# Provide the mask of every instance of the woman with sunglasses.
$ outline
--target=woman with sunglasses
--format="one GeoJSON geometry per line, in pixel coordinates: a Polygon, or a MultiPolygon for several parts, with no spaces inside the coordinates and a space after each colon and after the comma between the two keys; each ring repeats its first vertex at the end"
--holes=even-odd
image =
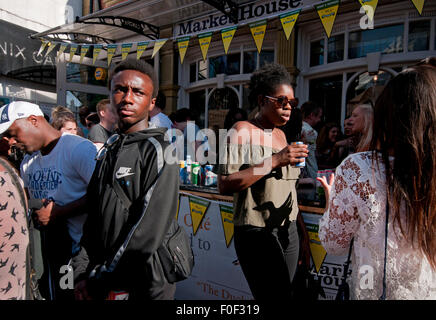
{"type": "Polygon", "coordinates": [[[237,256],[252,293],[256,300],[291,300],[291,285],[296,269],[299,251],[299,242],[296,223],[298,211],[296,184],[301,170],[295,166],[304,160],[308,152],[306,145],[288,145],[283,131],[278,128],[289,120],[292,110],[298,103],[294,96],[290,75],[283,66],[276,64],[268,64],[252,74],[250,82],[250,102],[260,110],[253,120],[236,122],[227,136],[224,153],[220,153],[220,168],[218,186],[221,194],[234,194],[234,243],[237,256]]]}

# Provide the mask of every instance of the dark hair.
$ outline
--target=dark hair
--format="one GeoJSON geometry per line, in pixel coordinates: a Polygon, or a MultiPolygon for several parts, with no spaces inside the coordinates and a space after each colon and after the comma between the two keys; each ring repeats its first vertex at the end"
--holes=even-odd
{"type": "Polygon", "coordinates": [[[192,113],[191,112],[188,108],[183,108],[177,110],[174,115],[174,120],[172,121],[179,122],[184,122],[190,120],[195,120],[192,113]]]}
{"type": "Polygon", "coordinates": [[[55,129],[59,130],[64,126],[65,122],[73,122],[77,124],[75,117],[73,113],[70,109],[67,108],[62,106],[59,106],[52,110],[51,120],[51,124],[55,129]]]}
{"type": "Polygon", "coordinates": [[[229,130],[236,122],[240,121],[247,120],[247,112],[243,109],[241,109],[236,107],[230,109],[227,114],[224,121],[224,129],[225,129],[229,130]],[[238,115],[238,114],[242,115],[240,119],[236,119],[236,115],[238,115]]]}
{"type": "Polygon", "coordinates": [[[85,120],[88,121],[93,122],[91,123],[97,124],[101,121],[100,120],[97,113],[95,112],[93,112],[91,113],[87,116],[85,120]]]}
{"type": "Polygon", "coordinates": [[[278,86],[284,84],[292,86],[291,78],[288,72],[284,66],[276,63],[272,63],[270,64],[266,64],[261,68],[253,73],[250,79],[249,87],[250,91],[248,98],[251,106],[254,107],[258,106],[258,96],[273,95],[277,89],[278,86]]]}
{"type": "Polygon", "coordinates": [[[159,90],[156,98],[155,105],[156,106],[160,108],[162,110],[164,110],[166,106],[166,97],[164,93],[160,90],[159,90]]]}
{"type": "Polygon", "coordinates": [[[319,114],[320,110],[322,110],[322,108],[312,101],[308,101],[302,104],[304,105],[301,106],[301,110],[303,114],[303,118],[307,118],[308,117],[313,113],[317,115],[319,114]]]}
{"type": "Polygon", "coordinates": [[[337,142],[341,139],[340,133],[341,135],[341,130],[340,126],[336,123],[332,122],[329,122],[322,127],[316,141],[316,150],[317,152],[322,153],[326,151],[327,149],[331,149],[335,143],[330,141],[329,136],[330,130],[333,128],[338,128],[338,137],[337,142]]]}
{"type": "Polygon", "coordinates": [[[152,66],[143,60],[139,60],[131,58],[128,58],[115,65],[115,67],[110,71],[109,76],[108,87],[111,91],[111,83],[114,76],[118,73],[122,71],[129,70],[135,70],[144,74],[148,76],[152,81],[153,85],[153,89],[152,98],[156,97],[158,90],[158,82],[156,74],[152,66]]]}
{"type": "Polygon", "coordinates": [[[371,143],[371,149],[377,162],[381,160],[377,157],[377,151],[381,151],[381,159],[386,168],[386,179],[388,187],[388,195],[392,202],[391,209],[394,219],[399,225],[402,235],[412,244],[417,243],[419,248],[425,255],[434,269],[436,269],[436,108],[436,69],[428,65],[421,65],[406,69],[390,80],[377,100],[375,106],[373,136],[371,143]],[[400,208],[405,209],[406,219],[407,226],[402,225],[400,216],[400,208]],[[394,157],[392,167],[389,161],[389,153],[392,149],[394,157]]]}
{"type": "Polygon", "coordinates": [[[79,113],[78,111],[80,122],[81,124],[85,126],[86,125],[85,118],[89,115],[90,111],[88,107],[89,106],[83,106],[79,108],[79,113]]]}

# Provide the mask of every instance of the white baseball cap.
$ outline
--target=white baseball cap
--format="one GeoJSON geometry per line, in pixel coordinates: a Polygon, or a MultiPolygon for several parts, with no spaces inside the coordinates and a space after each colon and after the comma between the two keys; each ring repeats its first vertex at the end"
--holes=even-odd
{"type": "Polygon", "coordinates": [[[41,110],[38,105],[31,103],[23,101],[14,101],[0,108],[0,134],[2,134],[8,130],[15,120],[23,118],[26,118],[31,115],[40,116],[45,116],[41,110]]]}

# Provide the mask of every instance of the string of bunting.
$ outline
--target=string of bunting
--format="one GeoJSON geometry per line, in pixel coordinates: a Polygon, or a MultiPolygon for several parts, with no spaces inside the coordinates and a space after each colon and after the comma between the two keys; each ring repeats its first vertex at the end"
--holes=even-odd
{"type": "MultiPolygon", "coordinates": [[[[242,26],[243,24],[233,26],[208,32],[201,33],[194,35],[136,42],[108,44],[77,44],[52,41],[45,39],[40,39],[42,43],[38,53],[39,56],[47,47],[46,56],[59,44],[58,57],[70,46],[69,57],[69,62],[71,62],[73,57],[80,48],[80,63],[82,63],[91,46],[93,47],[93,57],[92,62],[94,65],[101,50],[107,50],[107,63],[109,67],[113,57],[119,48],[121,48],[121,59],[124,60],[136,43],[136,59],[140,59],[143,54],[150,44],[154,44],[152,55],[152,59],[168,40],[175,40],[178,46],[180,59],[182,65],[189,45],[190,40],[193,36],[197,36],[202,55],[204,62],[207,58],[207,54],[214,31],[220,32],[225,54],[227,54],[238,27],[242,26]]],[[[302,8],[290,11],[281,14],[269,16],[259,21],[252,22],[248,24],[257,49],[260,54],[263,42],[266,31],[267,23],[268,19],[279,18],[287,40],[288,40],[296,23],[302,8]]],[[[340,0],[329,0],[321,3],[313,4],[313,6],[317,12],[328,38],[330,37],[340,4],[340,0]]],[[[358,0],[361,5],[364,9],[369,19],[373,21],[378,0],[358,0]]],[[[411,0],[421,16],[425,0],[411,0]]]]}

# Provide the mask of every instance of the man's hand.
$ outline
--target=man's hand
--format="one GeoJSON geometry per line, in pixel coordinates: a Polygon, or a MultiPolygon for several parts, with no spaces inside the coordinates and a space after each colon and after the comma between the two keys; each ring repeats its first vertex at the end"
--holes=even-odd
{"type": "Polygon", "coordinates": [[[42,199],[42,200],[44,204],[41,208],[42,209],[34,210],[37,220],[41,225],[46,226],[49,222],[53,220],[54,216],[53,212],[55,207],[56,206],[54,202],[46,199],[42,199]]]}
{"type": "Polygon", "coordinates": [[[299,163],[304,161],[304,160],[308,155],[308,150],[307,145],[303,144],[297,145],[289,145],[284,148],[279,152],[273,155],[273,168],[287,166],[288,164],[295,165],[299,163]]]}

